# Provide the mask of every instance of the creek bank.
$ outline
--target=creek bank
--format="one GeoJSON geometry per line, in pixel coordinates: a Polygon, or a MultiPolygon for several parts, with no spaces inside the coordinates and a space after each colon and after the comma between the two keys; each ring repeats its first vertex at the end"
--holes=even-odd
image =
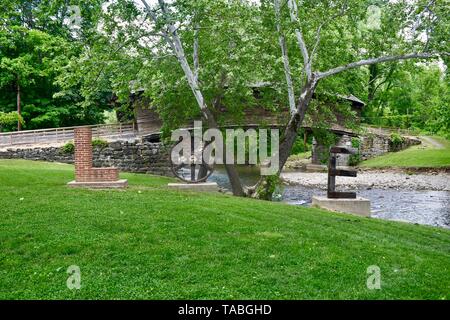
{"type": "MultiPolygon", "coordinates": [[[[384,171],[366,171],[358,172],[358,177],[337,177],[337,187],[343,189],[380,189],[385,190],[389,189],[402,190],[421,190],[444,191],[450,191],[450,174],[445,172],[438,173],[436,172],[431,173],[409,174],[402,172],[392,172],[384,171]]],[[[306,172],[284,172],[281,176],[284,182],[289,185],[301,185],[307,187],[312,187],[322,189],[326,189],[327,185],[327,173],[322,173],[316,172],[312,173],[306,172]]]]}

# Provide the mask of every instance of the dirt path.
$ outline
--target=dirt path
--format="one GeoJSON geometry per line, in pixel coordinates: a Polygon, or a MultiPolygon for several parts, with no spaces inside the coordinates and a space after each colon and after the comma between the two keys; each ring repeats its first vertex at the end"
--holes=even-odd
{"type": "Polygon", "coordinates": [[[443,149],[446,147],[438,141],[430,137],[426,136],[420,136],[419,138],[423,141],[430,145],[431,145],[436,149],[443,149]]]}

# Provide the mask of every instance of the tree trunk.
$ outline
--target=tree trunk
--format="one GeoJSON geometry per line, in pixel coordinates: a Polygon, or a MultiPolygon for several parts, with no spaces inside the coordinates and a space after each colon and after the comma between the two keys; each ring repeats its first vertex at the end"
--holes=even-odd
{"type": "MultiPolygon", "coordinates": [[[[243,197],[247,195],[244,189],[237,170],[235,165],[233,164],[226,164],[225,162],[225,167],[231,186],[233,194],[233,195],[243,197]]],[[[210,109],[205,109],[204,112],[205,117],[208,122],[209,128],[214,129],[218,129],[218,126],[213,115],[209,110],[210,109]]]]}
{"type": "Polygon", "coordinates": [[[279,181],[279,177],[291,153],[292,148],[298,135],[298,131],[302,124],[304,117],[297,113],[292,115],[290,120],[285,130],[284,134],[284,138],[279,147],[279,169],[276,175],[270,176],[263,176],[260,180],[255,187],[250,190],[252,197],[263,200],[271,200],[274,189],[275,191],[275,186],[279,181]]]}
{"type": "Polygon", "coordinates": [[[368,103],[370,104],[373,100],[375,96],[376,86],[376,79],[378,76],[378,66],[375,64],[369,66],[369,77],[368,96],[368,103]]]}
{"type": "Polygon", "coordinates": [[[318,83],[313,73],[312,79],[306,84],[302,90],[302,93],[297,104],[297,108],[298,112],[292,115],[288,124],[284,132],[284,137],[279,148],[279,169],[276,175],[272,176],[266,176],[262,177],[256,186],[248,190],[249,193],[252,197],[264,200],[271,200],[273,191],[275,187],[275,184],[279,183],[279,177],[291,153],[292,148],[297,138],[300,129],[302,125],[308,108],[318,83]]]}
{"type": "Polygon", "coordinates": [[[295,142],[298,135],[298,132],[302,125],[307,111],[318,83],[318,81],[313,73],[312,79],[308,81],[302,90],[302,93],[299,100],[297,104],[297,108],[298,112],[296,114],[292,115],[284,133],[284,138],[280,146],[280,150],[279,154],[280,158],[279,167],[279,172],[280,174],[286,162],[290,155],[293,146],[295,142]]]}
{"type": "MultiPolygon", "coordinates": [[[[166,7],[166,3],[162,0],[158,0],[159,5],[168,28],[168,31],[162,30],[162,33],[165,40],[171,47],[177,58],[184,72],[196,100],[204,118],[205,118],[210,128],[218,128],[217,124],[213,115],[206,105],[203,94],[200,88],[197,77],[192,70],[188,63],[180,37],[178,36],[177,29],[170,21],[166,7]]],[[[233,194],[236,196],[246,196],[236,168],[233,163],[225,165],[232,188],[233,194]]],[[[148,4],[145,0],[141,0],[146,8],[147,12],[154,22],[158,23],[159,20],[148,4]]],[[[197,47],[194,59],[196,67],[198,67],[198,49],[197,47]]],[[[196,36],[198,39],[198,32],[196,36]]]]}
{"type": "Polygon", "coordinates": [[[303,144],[304,142],[304,149],[306,153],[307,147],[308,134],[306,130],[304,132],[304,139],[303,144]]]}
{"type": "Polygon", "coordinates": [[[21,131],[21,119],[20,121],[21,113],[21,90],[19,82],[17,82],[17,109],[18,117],[17,130],[20,131],[21,131]]]}

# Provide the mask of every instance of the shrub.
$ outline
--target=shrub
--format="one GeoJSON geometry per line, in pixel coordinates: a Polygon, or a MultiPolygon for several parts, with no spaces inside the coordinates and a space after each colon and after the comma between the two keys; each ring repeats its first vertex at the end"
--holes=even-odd
{"type": "Polygon", "coordinates": [[[307,141],[306,145],[305,145],[303,137],[299,136],[296,140],[293,146],[291,153],[291,155],[296,155],[310,151],[311,151],[311,146],[307,141]]]}
{"type": "MultiPolygon", "coordinates": [[[[61,148],[61,152],[65,154],[73,154],[75,150],[75,147],[73,142],[71,141],[62,146],[61,148]]],[[[107,141],[100,139],[94,139],[93,138],[92,143],[93,148],[97,148],[104,149],[104,148],[108,147],[109,143],[107,141]]]]}
{"type": "Polygon", "coordinates": [[[360,139],[355,137],[353,137],[351,141],[352,148],[358,149],[359,150],[361,143],[360,139]]]}
{"type": "Polygon", "coordinates": [[[348,164],[350,165],[348,166],[354,166],[358,165],[361,161],[360,149],[359,151],[361,144],[361,142],[359,138],[353,137],[351,141],[352,148],[353,148],[357,149],[357,153],[355,154],[350,155],[348,164]]]}
{"type": "Polygon", "coordinates": [[[398,151],[400,150],[402,145],[404,142],[404,140],[402,136],[397,133],[392,133],[390,137],[390,146],[392,151],[398,151]]]}
{"type": "Polygon", "coordinates": [[[23,126],[24,122],[24,121],[22,117],[16,112],[12,112],[8,113],[0,112],[0,132],[4,129],[9,130],[13,130],[17,127],[17,123],[20,122],[23,126]]]}
{"type": "Polygon", "coordinates": [[[65,144],[65,145],[61,147],[61,152],[65,154],[73,154],[75,150],[75,147],[73,142],[72,141],[65,144]]]}
{"type": "Polygon", "coordinates": [[[100,139],[97,138],[92,140],[92,146],[95,148],[103,149],[107,147],[108,147],[109,143],[107,141],[100,139]]]}
{"type": "Polygon", "coordinates": [[[261,199],[272,201],[280,201],[282,196],[282,182],[279,176],[277,175],[273,175],[271,176],[266,176],[262,183],[259,185],[256,191],[256,198],[261,199]]]}

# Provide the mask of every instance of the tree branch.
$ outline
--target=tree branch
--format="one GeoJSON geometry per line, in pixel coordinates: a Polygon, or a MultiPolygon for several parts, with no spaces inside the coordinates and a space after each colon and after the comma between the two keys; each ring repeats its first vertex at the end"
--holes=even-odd
{"type": "Polygon", "coordinates": [[[198,81],[199,71],[199,25],[200,24],[196,23],[194,31],[194,36],[193,55],[194,71],[194,75],[197,81],[198,81]]]}
{"type": "MultiPolygon", "coordinates": [[[[172,48],[183,70],[188,81],[190,87],[204,116],[208,120],[212,120],[211,115],[205,103],[203,95],[199,88],[197,79],[194,74],[187,60],[181,41],[176,28],[169,20],[167,16],[168,12],[166,7],[166,3],[162,0],[158,0],[159,5],[163,15],[169,32],[165,30],[162,31],[166,41],[172,48]]],[[[157,23],[158,19],[155,13],[151,9],[146,0],[141,0],[150,16],[155,23],[157,23]]]]}
{"type": "MultiPolygon", "coordinates": [[[[146,1],[147,0],[141,0],[141,1],[143,4],[147,13],[150,17],[152,21],[156,24],[158,20],[158,17],[146,1]]],[[[171,47],[174,52],[175,52],[175,48],[174,48],[172,40],[166,30],[162,29],[161,32],[162,32],[162,36],[165,40],[167,44],[171,47]]]]}
{"type": "Polygon", "coordinates": [[[288,0],[288,5],[290,13],[291,22],[295,23],[297,26],[295,30],[296,35],[299,48],[303,57],[304,62],[304,66],[306,73],[308,81],[311,80],[312,72],[309,55],[305,41],[303,36],[298,17],[298,10],[296,0],[288,0]]]}
{"type": "MultiPolygon", "coordinates": [[[[389,81],[390,81],[391,77],[395,70],[396,64],[393,64],[390,70],[389,71],[388,75],[386,76],[384,80],[377,84],[373,91],[374,96],[375,94],[382,85],[389,81]]],[[[376,80],[375,78],[374,80],[376,80]]]]}
{"type": "MultiPolygon", "coordinates": [[[[217,128],[217,124],[211,111],[207,108],[202,91],[199,88],[198,82],[187,60],[182,44],[181,40],[174,25],[170,21],[168,12],[164,0],[158,0],[159,5],[166,25],[169,31],[163,30],[164,38],[172,48],[181,66],[188,81],[190,87],[196,99],[198,105],[204,117],[211,128],[217,128]]],[[[231,184],[234,196],[244,196],[245,193],[237,171],[233,164],[225,164],[225,168],[231,184]]],[[[155,23],[157,23],[158,18],[152,10],[145,0],[141,0],[150,16],[155,23]]]]}
{"type": "Polygon", "coordinates": [[[281,26],[280,2],[280,0],[275,0],[274,2],[276,17],[276,23],[277,31],[279,35],[279,43],[281,50],[283,59],[284,69],[286,80],[287,85],[289,102],[289,106],[291,114],[296,113],[297,111],[295,100],[295,96],[293,83],[291,75],[290,64],[288,55],[286,42],[281,26]]]}
{"type": "MultiPolygon", "coordinates": [[[[136,41],[146,36],[155,35],[155,33],[145,33],[147,34],[139,35],[137,36],[127,40],[121,44],[114,50],[109,53],[109,57],[110,57],[117,53],[130,43],[134,41],[136,41]]],[[[90,83],[90,87],[92,87],[97,84],[97,83],[105,68],[109,59],[107,60],[103,60],[100,69],[97,74],[97,75],[94,80],[90,83]]]]}
{"type": "Polygon", "coordinates": [[[414,39],[415,35],[415,34],[418,27],[420,26],[422,19],[426,12],[430,12],[430,7],[433,6],[436,0],[431,0],[424,8],[416,17],[416,19],[413,24],[412,29],[412,35],[414,39]]]}
{"type": "Polygon", "coordinates": [[[441,54],[448,55],[448,53],[410,53],[410,54],[391,56],[387,56],[369,59],[362,60],[355,62],[342,66],[335,68],[329,70],[324,72],[318,72],[317,74],[318,80],[352,69],[364,66],[380,63],[390,62],[395,61],[413,59],[427,59],[439,57],[441,54]]]}
{"type": "Polygon", "coordinates": [[[316,41],[310,56],[309,61],[311,65],[315,54],[320,44],[321,36],[321,32],[324,27],[333,20],[339,17],[343,16],[348,8],[348,6],[347,2],[345,2],[340,11],[340,12],[334,15],[330,18],[321,23],[316,32],[316,41]]]}

